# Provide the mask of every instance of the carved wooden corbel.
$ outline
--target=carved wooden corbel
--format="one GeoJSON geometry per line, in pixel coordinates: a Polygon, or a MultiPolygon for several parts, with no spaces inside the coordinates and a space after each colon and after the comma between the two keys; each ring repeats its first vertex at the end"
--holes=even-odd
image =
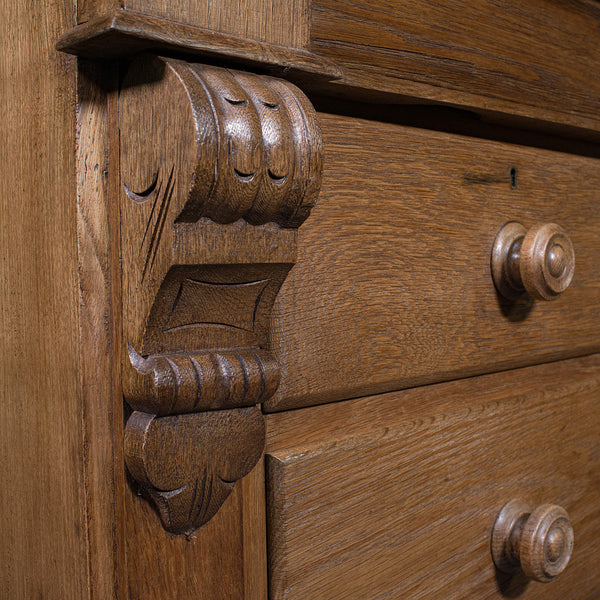
{"type": "Polygon", "coordinates": [[[307,218],[319,192],[322,167],[322,141],[314,109],[300,90],[284,80],[150,56],[137,59],[130,65],[119,92],[122,277],[124,348],[123,385],[125,400],[133,411],[125,428],[125,457],[128,471],[155,504],[165,528],[172,533],[189,533],[209,520],[224,502],[236,481],[250,471],[263,453],[265,430],[259,404],[274,394],[279,382],[279,366],[267,347],[267,335],[272,304],[295,260],[297,227],[307,218]]]}

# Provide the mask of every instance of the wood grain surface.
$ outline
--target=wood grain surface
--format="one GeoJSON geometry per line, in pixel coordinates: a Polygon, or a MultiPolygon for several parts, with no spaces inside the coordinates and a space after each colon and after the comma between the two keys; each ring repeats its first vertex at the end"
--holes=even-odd
{"type": "Polygon", "coordinates": [[[58,34],[75,24],[74,2],[45,3],[6,0],[1,3],[0,44],[0,94],[2,98],[0,126],[0,174],[2,182],[0,194],[0,396],[2,403],[0,430],[0,596],[9,599],[81,600],[88,597],[88,562],[84,484],[84,460],[82,410],[79,371],[77,265],[75,148],[76,124],[75,98],[76,92],[75,60],[53,50],[58,34]]]}
{"type": "Polygon", "coordinates": [[[184,24],[237,35],[261,41],[301,48],[308,45],[310,0],[222,0],[216,1],[178,0],[81,0],[78,5],[78,23],[84,23],[96,17],[102,17],[115,11],[121,9],[184,24]]]}
{"type": "Polygon", "coordinates": [[[357,400],[269,415],[267,450],[270,588],[270,599],[423,599],[489,600],[510,597],[551,600],[596,598],[600,584],[599,512],[600,500],[600,355],[593,356],[357,400]],[[490,534],[497,513],[507,501],[520,496],[534,506],[551,502],[567,509],[575,534],[573,556],[564,573],[549,585],[529,582],[520,574],[513,576],[495,572],[490,552],[490,534]]]}
{"type": "Polygon", "coordinates": [[[516,115],[592,129],[598,131],[600,124],[598,117],[600,82],[597,65],[600,59],[599,4],[592,1],[535,0],[524,3],[517,0],[474,0],[463,2],[448,0],[432,3],[421,0],[358,2],[351,0],[315,0],[312,4],[311,50],[339,64],[345,70],[341,84],[349,91],[370,90],[516,115]]]}
{"type": "Polygon", "coordinates": [[[319,202],[299,232],[299,257],[275,301],[270,346],[281,367],[280,389],[263,407],[271,411],[343,399],[593,352],[600,349],[600,322],[596,314],[600,291],[600,210],[599,206],[600,173],[595,159],[399,126],[394,124],[321,114],[325,153],[325,169],[319,202]],[[557,222],[572,239],[576,257],[575,275],[568,289],[554,302],[535,302],[527,297],[505,302],[496,292],[490,270],[490,253],[497,231],[510,220],[518,220],[528,228],[539,222],[557,222]]]}
{"type": "Polygon", "coordinates": [[[77,169],[77,228],[79,292],[79,350],[85,457],[85,498],[89,552],[89,585],[91,598],[117,597],[117,583],[123,579],[118,560],[123,557],[123,539],[118,527],[123,520],[117,516],[122,505],[123,480],[122,471],[122,396],[117,375],[118,355],[113,349],[120,346],[114,339],[120,330],[114,297],[118,291],[120,275],[114,271],[119,256],[114,238],[118,238],[118,230],[110,240],[109,148],[108,102],[117,72],[110,66],[98,65],[84,59],[79,61],[77,84],[77,140],[76,149],[77,169]]]}
{"type": "Polygon", "coordinates": [[[119,152],[123,335],[122,354],[123,397],[132,411],[125,428],[125,460],[129,472],[156,506],[166,530],[187,536],[213,517],[238,480],[247,474],[261,457],[264,443],[264,424],[259,405],[270,397],[279,385],[279,366],[266,348],[271,309],[276,296],[295,259],[296,229],[307,219],[319,193],[322,171],[322,142],[316,111],[300,90],[285,80],[195,63],[144,56],[130,65],[119,92],[118,120],[119,152]]]}
{"type": "Polygon", "coordinates": [[[240,62],[247,68],[266,69],[275,74],[297,79],[334,79],[341,76],[341,69],[331,61],[316,55],[302,48],[259,40],[157,17],[124,10],[115,10],[104,15],[96,17],[65,32],[57,43],[57,48],[73,54],[105,60],[120,56],[126,57],[144,51],[177,52],[235,64],[240,62]]]}
{"type": "Polygon", "coordinates": [[[240,485],[235,487],[232,493],[212,520],[189,536],[171,535],[163,529],[150,504],[140,501],[133,490],[129,490],[125,499],[127,564],[127,578],[120,593],[128,600],[161,600],[165,598],[205,600],[266,600],[266,528],[264,506],[264,469],[261,461],[240,485]]]}

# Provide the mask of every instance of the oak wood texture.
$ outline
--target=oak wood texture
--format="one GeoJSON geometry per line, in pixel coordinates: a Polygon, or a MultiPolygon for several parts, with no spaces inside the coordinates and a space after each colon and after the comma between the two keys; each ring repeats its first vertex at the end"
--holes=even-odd
{"type": "Polygon", "coordinates": [[[461,3],[450,0],[432,3],[421,0],[358,2],[350,0],[312,0],[311,50],[334,61],[342,67],[344,75],[340,82],[349,94],[354,90],[371,90],[509,114],[599,131],[598,102],[600,87],[597,65],[600,59],[598,23],[600,8],[594,1],[535,0],[525,4],[516,0],[473,0],[461,3]]]}
{"type": "Polygon", "coordinates": [[[78,4],[78,23],[84,23],[98,17],[103,17],[121,9],[132,13],[192,26],[286,46],[302,48],[308,44],[308,37],[310,13],[310,0],[224,0],[212,1],[182,0],[81,0],[78,4]]]}
{"type": "MultiPolygon", "coordinates": [[[[115,428],[115,479],[124,489],[117,489],[117,506],[123,505],[117,513],[118,554],[114,557],[119,569],[117,598],[125,600],[145,600],[168,598],[198,598],[202,600],[265,600],[267,585],[266,554],[266,526],[264,492],[264,470],[262,459],[250,474],[243,478],[217,513],[205,526],[186,536],[167,534],[150,503],[140,501],[138,486],[129,478],[125,479],[123,452],[123,393],[117,376],[115,413],[121,421],[121,428],[115,428]]],[[[256,250],[258,241],[263,240],[264,248],[277,246],[272,238],[266,240],[257,232],[237,226],[231,231],[206,225],[201,235],[205,256],[219,262],[230,260],[235,254],[250,262],[262,253],[256,250]]],[[[110,141],[109,166],[112,247],[112,267],[121,280],[120,245],[122,240],[120,205],[123,186],[119,171],[119,101],[116,94],[109,94],[110,141]]],[[[113,306],[121,307],[121,286],[113,286],[113,306]]],[[[271,257],[274,262],[288,256],[285,244],[280,244],[280,255],[271,257]]],[[[117,349],[123,346],[119,337],[113,344],[117,349]]],[[[116,351],[113,356],[120,362],[121,353],[116,351]]],[[[122,310],[115,310],[115,318],[120,317],[122,310]]],[[[116,321],[116,333],[123,328],[116,321]]],[[[120,373],[120,364],[113,372],[120,373]]]]}
{"type": "MultiPolygon", "coordinates": [[[[118,10],[99,16],[63,33],[57,44],[58,49],[70,53],[104,60],[120,56],[127,56],[144,51],[172,51],[214,59],[226,60],[230,63],[241,63],[248,68],[268,69],[275,74],[284,74],[289,77],[330,80],[341,77],[341,69],[331,61],[292,44],[285,45],[197,26],[124,10],[118,10]]],[[[249,20],[237,20],[233,23],[245,23],[249,20]]],[[[195,3],[196,6],[206,6],[206,3],[195,3]]]]}
{"type": "Polygon", "coordinates": [[[264,470],[261,460],[255,469],[236,486],[221,508],[209,522],[188,536],[169,534],[164,530],[151,505],[132,493],[125,494],[125,532],[126,556],[123,560],[126,566],[126,579],[120,583],[120,597],[130,600],[162,600],[166,598],[204,600],[265,600],[267,587],[266,566],[266,528],[264,494],[264,470]]]}
{"type": "Polygon", "coordinates": [[[296,229],[306,220],[319,192],[322,168],[321,136],[314,109],[299,89],[284,80],[180,61],[145,56],[131,64],[119,92],[120,216],[123,295],[123,395],[132,412],[125,427],[125,463],[145,495],[152,499],[168,532],[189,534],[213,517],[239,479],[249,472],[261,456],[264,443],[264,423],[258,405],[275,393],[280,377],[278,364],[266,347],[270,313],[276,295],[295,260],[296,229]]]}
{"type": "Polygon", "coordinates": [[[512,597],[531,599],[594,598],[600,585],[599,555],[600,451],[599,423],[600,355],[576,359],[372,397],[267,415],[267,459],[270,593],[273,600],[303,598],[371,600],[377,598],[488,600],[512,597]],[[523,575],[507,575],[496,571],[490,554],[490,534],[498,512],[509,498],[522,497],[533,506],[553,502],[567,509],[577,539],[570,564],[562,575],[548,585],[530,582],[523,575]]]}
{"type": "Polygon", "coordinates": [[[5,0],[1,2],[0,45],[0,92],[2,99],[0,130],[3,142],[0,148],[0,207],[0,396],[2,404],[0,428],[0,596],[11,599],[42,598],[50,600],[80,600],[88,597],[88,555],[83,430],[78,333],[76,162],[75,59],[56,53],[53,46],[59,34],[75,24],[75,7],[72,2],[38,3],[5,0]]]}
{"type": "Polygon", "coordinates": [[[545,504],[533,509],[523,499],[516,499],[508,502],[498,514],[492,531],[491,544],[492,557],[497,568],[504,572],[513,573],[521,569],[526,576],[536,581],[549,583],[562,573],[568,564],[573,550],[574,534],[568,513],[562,507],[550,504],[545,504]]]}
{"type": "Polygon", "coordinates": [[[573,246],[569,237],[559,225],[552,223],[545,223],[536,225],[527,231],[521,244],[520,257],[520,272],[522,281],[526,291],[534,298],[540,300],[553,300],[565,291],[573,278],[575,266],[575,256],[573,246]]]}
{"type": "Polygon", "coordinates": [[[575,266],[575,255],[572,243],[568,235],[559,225],[552,223],[544,223],[538,224],[528,230],[521,224],[513,221],[504,225],[497,235],[492,249],[491,260],[492,277],[499,293],[510,300],[516,298],[525,291],[535,300],[554,300],[566,290],[573,278],[575,266]]]}
{"type": "Polygon", "coordinates": [[[249,407],[237,410],[221,410],[163,417],[136,411],[129,417],[125,431],[124,450],[128,470],[156,506],[165,527],[170,533],[189,534],[210,520],[220,508],[231,492],[235,483],[250,472],[262,455],[264,444],[264,423],[259,407],[249,407]]]}
{"type": "Polygon", "coordinates": [[[120,368],[118,350],[120,346],[119,313],[113,308],[119,306],[120,276],[118,269],[118,232],[108,226],[116,220],[109,190],[110,152],[108,114],[109,97],[114,97],[116,71],[108,65],[98,65],[82,58],[77,69],[77,139],[76,148],[77,172],[77,219],[79,318],[79,346],[82,412],[84,428],[85,501],[89,550],[89,592],[92,598],[118,598],[118,582],[124,581],[124,543],[122,510],[124,489],[122,439],[122,394],[118,375],[120,368]]]}
{"type": "Polygon", "coordinates": [[[321,403],[589,353],[600,349],[600,322],[596,316],[600,284],[600,215],[598,201],[600,174],[594,159],[394,125],[320,113],[325,150],[323,183],[318,203],[299,233],[299,257],[275,301],[269,344],[281,368],[281,382],[276,394],[262,405],[268,412],[321,403]],[[526,297],[507,302],[497,294],[490,271],[490,255],[496,234],[506,222],[516,220],[526,224],[557,222],[569,233],[577,256],[576,273],[568,289],[554,302],[539,302],[526,297]]]}

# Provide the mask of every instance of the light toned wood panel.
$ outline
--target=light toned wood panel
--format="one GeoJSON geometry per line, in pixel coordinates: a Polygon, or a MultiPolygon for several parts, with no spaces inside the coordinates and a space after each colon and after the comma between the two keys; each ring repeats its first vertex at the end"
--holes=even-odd
{"type": "Polygon", "coordinates": [[[319,202],[299,232],[299,258],[275,301],[270,343],[282,369],[280,388],[264,405],[268,411],[332,401],[588,353],[600,349],[600,322],[597,317],[597,301],[600,294],[600,195],[600,172],[595,159],[427,131],[385,123],[321,114],[325,153],[325,169],[319,202]],[[566,292],[553,302],[532,301],[526,297],[512,303],[498,297],[490,274],[490,253],[497,231],[510,220],[519,220],[528,228],[539,222],[558,222],[572,238],[576,254],[575,277],[566,292]],[[516,170],[516,187],[510,178],[513,166],[516,170]]]}
{"type": "Polygon", "coordinates": [[[270,591],[272,600],[304,598],[369,600],[375,598],[488,600],[515,596],[525,599],[595,598],[600,585],[598,536],[600,532],[600,444],[599,429],[600,359],[599,355],[378,396],[268,416],[267,467],[269,531],[270,591]],[[513,577],[495,572],[490,553],[490,533],[496,514],[506,501],[522,496],[535,506],[544,503],[560,504],[568,511],[575,531],[574,554],[564,573],[550,584],[528,583],[519,575],[513,577]]]}
{"type": "Polygon", "coordinates": [[[79,2],[78,23],[84,23],[98,17],[102,17],[122,8],[128,11],[192,26],[199,27],[290,47],[303,48],[308,45],[310,12],[309,0],[229,0],[209,1],[187,0],[83,0],[79,2]]]}
{"type": "Polygon", "coordinates": [[[242,499],[243,539],[244,589],[244,600],[268,600],[267,545],[266,503],[265,490],[265,465],[263,456],[250,474],[243,478],[240,483],[242,499]]]}
{"type": "Polygon", "coordinates": [[[475,0],[459,3],[449,0],[433,3],[420,0],[398,3],[393,0],[378,0],[374,2],[354,2],[350,0],[315,0],[312,6],[311,49],[339,64],[344,69],[343,85],[354,90],[367,89],[526,117],[599,131],[600,124],[597,117],[600,80],[598,76],[600,11],[597,2],[542,0],[524,3],[513,0],[475,0]]]}
{"type": "Polygon", "coordinates": [[[2,410],[0,425],[0,596],[14,600],[35,598],[80,600],[88,597],[88,588],[82,411],[79,371],[76,214],[77,207],[75,167],[76,95],[75,60],[53,50],[58,34],[75,23],[75,7],[72,2],[40,3],[6,0],[1,3],[2,21],[0,25],[0,137],[0,175],[2,182],[0,193],[0,391],[2,410]]]}
{"type": "MultiPolygon", "coordinates": [[[[84,424],[85,472],[85,484],[89,553],[89,581],[91,597],[99,599],[117,597],[116,585],[119,580],[117,563],[118,559],[117,511],[114,467],[119,445],[119,424],[122,420],[121,400],[113,409],[113,355],[114,315],[110,296],[114,291],[109,232],[108,153],[108,93],[116,72],[83,59],[78,62],[77,101],[77,230],[78,254],[81,378],[84,424]]],[[[122,468],[122,451],[121,460],[117,460],[120,479],[122,468]]]]}

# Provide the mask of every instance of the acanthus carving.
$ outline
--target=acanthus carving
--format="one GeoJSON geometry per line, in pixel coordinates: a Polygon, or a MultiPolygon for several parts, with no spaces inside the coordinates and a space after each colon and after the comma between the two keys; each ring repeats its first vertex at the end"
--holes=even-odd
{"type": "Polygon", "coordinates": [[[275,298],[295,260],[297,227],[307,218],[319,192],[322,166],[321,136],[314,109],[301,91],[287,81],[170,59],[143,57],[131,63],[119,94],[119,113],[124,344],[123,385],[125,400],[133,411],[124,431],[127,469],[156,506],[165,528],[172,533],[189,533],[212,517],[228,496],[236,480],[248,473],[260,458],[264,444],[264,423],[258,405],[273,395],[279,383],[279,367],[267,347],[268,322],[275,298]]]}

